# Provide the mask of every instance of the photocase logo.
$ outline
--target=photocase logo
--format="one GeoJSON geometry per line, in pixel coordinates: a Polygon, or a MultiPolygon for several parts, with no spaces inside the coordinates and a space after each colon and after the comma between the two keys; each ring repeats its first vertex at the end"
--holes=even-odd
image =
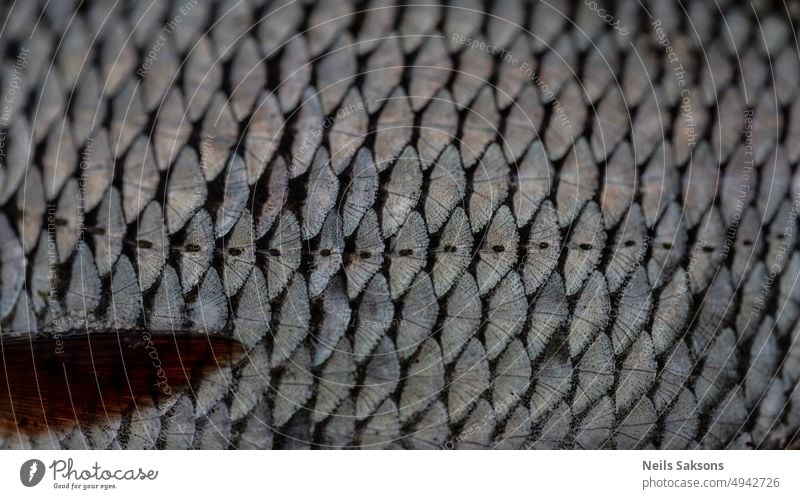
{"type": "Polygon", "coordinates": [[[20,471],[20,479],[23,485],[27,487],[33,487],[39,484],[43,478],[45,473],[45,467],[43,462],[37,459],[30,459],[22,464],[20,471]]]}

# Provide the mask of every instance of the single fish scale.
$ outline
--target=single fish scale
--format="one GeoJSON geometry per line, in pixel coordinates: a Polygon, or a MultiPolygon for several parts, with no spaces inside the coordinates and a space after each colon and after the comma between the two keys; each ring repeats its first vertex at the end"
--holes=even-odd
{"type": "MultiPolygon", "coordinates": [[[[580,2],[462,1],[424,7],[382,1],[302,2],[210,1],[183,10],[177,0],[146,10],[136,1],[114,10],[103,27],[103,2],[88,2],[70,26],[52,9],[34,24],[37,8],[2,7],[15,26],[3,33],[2,92],[14,102],[0,119],[0,328],[11,341],[25,332],[44,344],[63,331],[181,331],[182,338],[235,338],[245,357],[192,379],[192,386],[162,398],[132,398],[139,406],[102,419],[88,410],[52,439],[30,430],[2,446],[133,448],[720,448],[743,445],[772,448],[795,445],[800,423],[796,391],[800,370],[797,222],[799,104],[794,84],[800,73],[788,28],[800,20],[761,3],[753,7],[768,29],[763,40],[750,11],[734,9],[722,16],[695,0],[687,8],[706,28],[691,33],[679,7],[664,1],[648,6],[660,25],[644,24],[634,2],[606,2],[625,34],[580,2]],[[172,15],[184,16],[175,29],[164,23],[172,15]],[[667,43],[682,63],[680,70],[664,48],[667,43]]],[[[14,393],[0,394],[0,423],[6,423],[4,405],[14,393]]]]}

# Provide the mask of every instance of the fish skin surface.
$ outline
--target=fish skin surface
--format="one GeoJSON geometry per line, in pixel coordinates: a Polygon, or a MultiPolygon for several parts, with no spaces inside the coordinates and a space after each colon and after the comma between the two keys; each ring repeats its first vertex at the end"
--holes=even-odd
{"type": "Polygon", "coordinates": [[[800,252],[797,225],[800,194],[800,56],[792,28],[800,21],[798,4],[685,1],[451,1],[423,6],[368,0],[31,1],[2,6],[0,48],[0,329],[4,355],[28,355],[8,364],[0,385],[16,384],[0,398],[0,448],[198,449],[771,449],[796,447],[800,430],[800,252]],[[135,393],[113,393],[106,408],[86,370],[92,358],[115,376],[117,336],[136,349],[135,393]],[[28,388],[38,352],[47,369],[34,368],[44,386],[60,372],[85,374],[65,382],[88,400],[74,417],[59,415],[53,427],[34,420],[47,406],[66,408],[64,396],[28,388]],[[163,369],[175,382],[167,396],[146,385],[163,369]],[[98,346],[59,358],[59,344],[98,346]],[[181,369],[181,347],[192,347],[191,373],[181,369]],[[164,351],[142,351],[141,335],[164,351]],[[43,404],[27,415],[25,406],[40,396],[43,404]]]}

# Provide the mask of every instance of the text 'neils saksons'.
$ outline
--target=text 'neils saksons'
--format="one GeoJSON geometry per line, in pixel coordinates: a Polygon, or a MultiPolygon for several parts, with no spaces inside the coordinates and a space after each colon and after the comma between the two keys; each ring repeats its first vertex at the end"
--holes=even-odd
{"type": "Polygon", "coordinates": [[[652,461],[644,460],[642,469],[646,471],[720,471],[724,470],[724,463],[719,463],[699,462],[691,460],[689,461],[682,461],[670,462],[666,460],[652,461]]]}

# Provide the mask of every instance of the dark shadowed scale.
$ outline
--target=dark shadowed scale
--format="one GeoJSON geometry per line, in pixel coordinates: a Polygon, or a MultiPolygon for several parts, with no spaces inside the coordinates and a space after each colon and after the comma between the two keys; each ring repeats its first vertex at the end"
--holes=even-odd
{"type": "Polygon", "coordinates": [[[456,0],[439,3],[386,0],[244,0],[42,1],[5,2],[0,31],[0,446],[7,448],[317,448],[492,449],[777,448],[796,447],[800,430],[800,253],[797,220],[800,203],[800,54],[793,28],[800,20],[799,4],[775,2],[456,0]]]}

